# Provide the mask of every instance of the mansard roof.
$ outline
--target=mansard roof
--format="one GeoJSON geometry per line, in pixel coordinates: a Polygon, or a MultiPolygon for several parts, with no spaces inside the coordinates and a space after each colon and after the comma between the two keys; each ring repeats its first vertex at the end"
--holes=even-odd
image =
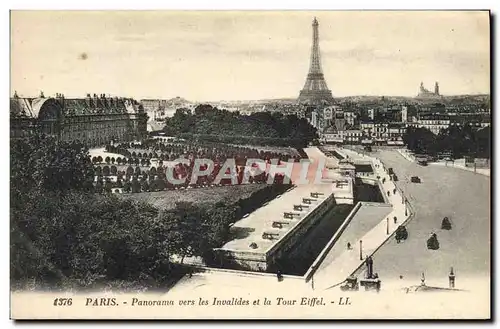
{"type": "Polygon", "coordinates": [[[21,98],[16,96],[11,98],[10,103],[10,115],[37,118],[41,108],[46,102],[56,102],[62,109],[63,114],[67,116],[73,116],[99,114],[134,114],[143,112],[143,109],[137,101],[128,98],[106,97],[102,96],[98,97],[74,98],[70,99],[64,98],[60,95],[56,98],[21,98]]]}

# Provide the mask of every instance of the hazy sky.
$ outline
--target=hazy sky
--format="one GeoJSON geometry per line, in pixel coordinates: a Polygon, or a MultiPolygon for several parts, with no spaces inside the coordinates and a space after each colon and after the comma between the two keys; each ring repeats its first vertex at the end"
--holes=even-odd
{"type": "Polygon", "coordinates": [[[438,80],[442,94],[489,93],[490,50],[488,12],[236,12],[152,12],[114,11],[88,12],[12,11],[11,16],[11,91],[24,96],[36,96],[42,89],[47,96],[61,91],[68,97],[83,97],[87,93],[99,93],[140,98],[168,98],[178,96],[191,100],[229,100],[297,97],[308,72],[312,33],[311,23],[314,16],[318,17],[322,65],[327,83],[335,96],[362,95],[393,95],[412,96],[416,94],[421,80],[430,90],[438,80]]]}

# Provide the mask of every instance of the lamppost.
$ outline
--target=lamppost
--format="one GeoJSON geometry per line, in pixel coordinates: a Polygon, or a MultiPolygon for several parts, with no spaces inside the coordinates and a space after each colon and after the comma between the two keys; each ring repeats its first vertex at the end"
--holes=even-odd
{"type": "Polygon", "coordinates": [[[454,289],[455,287],[455,276],[454,271],[452,266],[450,271],[449,278],[449,287],[450,289],[454,289]]]}
{"type": "Polygon", "coordinates": [[[363,260],[362,247],[362,240],[360,240],[360,260],[363,260]]]}
{"type": "Polygon", "coordinates": [[[316,270],[316,266],[313,265],[311,269],[312,270],[311,281],[311,285],[313,291],[314,289],[314,277],[316,270]]]}
{"type": "Polygon", "coordinates": [[[386,228],[386,234],[389,235],[389,217],[387,217],[386,220],[386,225],[387,223],[386,228]]]}

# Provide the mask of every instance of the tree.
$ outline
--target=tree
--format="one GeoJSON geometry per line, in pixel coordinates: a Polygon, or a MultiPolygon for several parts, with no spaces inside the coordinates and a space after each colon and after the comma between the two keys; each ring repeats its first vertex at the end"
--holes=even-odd
{"type": "Polygon", "coordinates": [[[117,167],[113,165],[112,165],[110,169],[111,176],[112,175],[116,175],[117,173],[117,167]]]}
{"type": "Polygon", "coordinates": [[[110,164],[110,158],[108,155],[105,159],[105,162],[108,164],[110,164]]]}
{"type": "Polygon", "coordinates": [[[448,217],[444,217],[441,224],[441,229],[446,230],[451,230],[452,228],[451,222],[450,221],[448,217]]]}
{"type": "Polygon", "coordinates": [[[427,248],[431,250],[438,250],[440,246],[439,247],[439,242],[435,233],[432,233],[431,237],[427,240],[427,248]]]}
{"type": "Polygon", "coordinates": [[[102,156],[98,156],[97,159],[98,163],[102,163],[103,161],[103,160],[102,156]]]}
{"type": "Polygon", "coordinates": [[[64,192],[72,189],[83,190],[86,182],[94,180],[94,170],[91,160],[88,156],[88,150],[83,144],[76,142],[59,142],[54,138],[41,135],[35,134],[27,138],[11,140],[10,161],[10,166],[11,170],[10,174],[11,186],[14,193],[10,199],[14,201],[18,200],[23,201],[23,195],[34,189],[45,190],[57,192],[64,192]]]}
{"type": "Polygon", "coordinates": [[[129,165],[127,168],[126,173],[126,175],[128,175],[132,176],[134,174],[134,170],[132,166],[129,165]]]}
{"type": "Polygon", "coordinates": [[[123,191],[127,193],[129,193],[131,190],[131,183],[128,181],[126,181],[123,185],[123,191]]]}
{"type": "Polygon", "coordinates": [[[110,167],[108,166],[104,166],[102,171],[104,176],[109,176],[110,174],[110,167]]]}
{"type": "Polygon", "coordinates": [[[118,165],[121,165],[122,161],[122,158],[121,157],[117,157],[116,162],[118,165]]]}
{"type": "Polygon", "coordinates": [[[97,176],[102,175],[102,168],[100,166],[96,166],[94,169],[94,174],[97,176]]]}
{"type": "Polygon", "coordinates": [[[141,184],[141,188],[142,192],[149,192],[149,190],[150,188],[148,183],[147,180],[143,180],[141,184]]]}
{"type": "Polygon", "coordinates": [[[135,177],[132,181],[131,186],[132,193],[139,193],[141,190],[141,186],[139,182],[135,177]]]}
{"type": "Polygon", "coordinates": [[[114,164],[116,160],[114,157],[111,157],[111,163],[114,164]]]}
{"type": "Polygon", "coordinates": [[[429,130],[425,128],[416,128],[409,126],[403,136],[403,140],[406,145],[408,149],[417,154],[435,154],[436,150],[436,136],[429,130]]]}
{"type": "Polygon", "coordinates": [[[110,179],[108,178],[105,183],[104,187],[104,191],[107,193],[111,193],[112,191],[113,185],[110,179]]]}

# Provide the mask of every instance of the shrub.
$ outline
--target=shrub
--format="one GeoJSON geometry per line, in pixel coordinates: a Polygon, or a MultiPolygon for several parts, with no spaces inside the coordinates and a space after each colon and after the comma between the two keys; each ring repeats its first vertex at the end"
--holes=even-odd
{"type": "Polygon", "coordinates": [[[429,239],[427,241],[427,248],[431,250],[438,250],[440,246],[439,247],[439,242],[435,233],[433,233],[429,239]]]}
{"type": "Polygon", "coordinates": [[[109,176],[110,174],[110,170],[109,166],[104,166],[102,170],[104,176],[109,176]]]}
{"type": "Polygon", "coordinates": [[[450,221],[448,217],[444,217],[442,221],[441,228],[441,229],[446,230],[451,230],[452,228],[451,222],[450,221]]]}

